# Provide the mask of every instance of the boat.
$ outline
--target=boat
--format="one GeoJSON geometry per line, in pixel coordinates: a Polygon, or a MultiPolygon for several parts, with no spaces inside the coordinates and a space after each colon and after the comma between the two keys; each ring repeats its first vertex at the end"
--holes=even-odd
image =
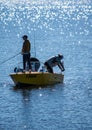
{"type": "Polygon", "coordinates": [[[14,85],[21,86],[39,86],[52,85],[58,83],[63,83],[64,76],[65,75],[56,73],[42,72],[30,72],[26,71],[25,73],[21,72],[15,73],[10,74],[10,76],[14,82],[16,84],[14,85]]]}
{"type": "Polygon", "coordinates": [[[45,71],[45,67],[43,65],[41,69],[39,69],[40,67],[40,61],[36,58],[32,57],[30,61],[31,61],[32,70],[31,72],[27,70],[24,72],[23,73],[23,69],[20,68],[18,64],[18,68],[16,67],[15,66],[14,72],[10,74],[11,79],[12,79],[16,86],[40,86],[53,85],[59,83],[63,83],[64,79],[64,73],[63,75],[61,71],[61,73],[57,73],[55,72],[51,73],[46,70],[45,71]]]}

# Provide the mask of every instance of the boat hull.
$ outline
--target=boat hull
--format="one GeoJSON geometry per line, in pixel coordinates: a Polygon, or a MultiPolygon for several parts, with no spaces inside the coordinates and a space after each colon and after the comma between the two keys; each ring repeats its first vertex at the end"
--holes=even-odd
{"type": "Polygon", "coordinates": [[[21,72],[16,73],[10,74],[10,76],[14,82],[16,84],[14,85],[19,85],[19,86],[23,85],[34,86],[38,86],[51,85],[59,83],[63,83],[64,77],[64,75],[62,74],[53,73],[43,72],[45,73],[41,72],[29,72],[31,73],[27,72],[23,73],[21,72]]]}

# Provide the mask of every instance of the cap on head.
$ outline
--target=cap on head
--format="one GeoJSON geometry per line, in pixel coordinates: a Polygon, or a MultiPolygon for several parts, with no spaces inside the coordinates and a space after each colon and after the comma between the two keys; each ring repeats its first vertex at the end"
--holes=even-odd
{"type": "Polygon", "coordinates": [[[25,35],[21,38],[23,38],[27,39],[28,37],[29,36],[25,35]]]}
{"type": "Polygon", "coordinates": [[[63,55],[62,54],[58,54],[58,56],[62,59],[63,59],[63,55]]]}

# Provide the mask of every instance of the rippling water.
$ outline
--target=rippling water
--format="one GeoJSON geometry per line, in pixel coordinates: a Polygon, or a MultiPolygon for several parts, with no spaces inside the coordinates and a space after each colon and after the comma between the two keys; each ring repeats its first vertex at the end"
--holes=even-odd
{"type": "Polygon", "coordinates": [[[23,1],[15,0],[7,0],[0,0],[0,53],[1,51],[0,60],[0,130],[92,130],[92,4],[91,0],[55,0],[57,1],[49,0],[46,1],[42,0],[36,1],[38,0],[21,0],[23,1]],[[14,87],[14,84],[10,78],[9,75],[17,65],[22,59],[21,55],[17,55],[21,51],[22,43],[22,38],[21,38],[23,34],[27,34],[32,45],[32,56],[35,56],[43,62],[50,57],[59,53],[62,53],[64,56],[64,62],[66,70],[64,73],[65,75],[64,83],[52,86],[48,86],[43,88],[39,87],[40,88],[24,89],[18,89],[14,87]],[[1,63],[15,55],[16,56],[10,60],[4,63],[1,63]]]}

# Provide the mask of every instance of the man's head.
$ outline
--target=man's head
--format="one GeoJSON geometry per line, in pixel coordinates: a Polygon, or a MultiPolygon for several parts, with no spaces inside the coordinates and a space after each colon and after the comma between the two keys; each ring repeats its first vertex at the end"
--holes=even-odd
{"type": "Polygon", "coordinates": [[[63,55],[62,54],[58,54],[58,57],[61,59],[63,59],[63,55]]]}
{"type": "Polygon", "coordinates": [[[25,40],[27,40],[28,36],[26,35],[25,34],[22,38],[25,40]]]}

